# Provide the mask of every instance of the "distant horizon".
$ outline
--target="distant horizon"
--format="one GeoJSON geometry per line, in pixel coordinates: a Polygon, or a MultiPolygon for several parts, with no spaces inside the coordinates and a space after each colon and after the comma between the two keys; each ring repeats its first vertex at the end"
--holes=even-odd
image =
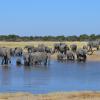
{"type": "Polygon", "coordinates": [[[85,34],[73,35],[62,35],[64,34],[60,35],[26,35],[14,34],[0,34],[0,36],[3,35],[5,36],[14,35],[22,37],[24,36],[28,37],[32,36],[34,37],[38,37],[41,36],[39,37],[51,36],[55,37],[60,36],[66,36],[64,37],[73,36],[77,36],[84,35],[88,35],[89,36],[94,34],[95,35],[100,35],[100,34],[96,34],[92,33],[93,34],[85,34]]]}

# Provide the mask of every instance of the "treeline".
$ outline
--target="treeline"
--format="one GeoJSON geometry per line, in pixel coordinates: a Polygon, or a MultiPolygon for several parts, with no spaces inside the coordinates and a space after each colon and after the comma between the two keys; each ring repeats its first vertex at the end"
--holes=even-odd
{"type": "Polygon", "coordinates": [[[95,40],[100,39],[100,35],[90,34],[92,35],[83,34],[79,36],[74,35],[72,36],[62,36],[64,35],[60,36],[21,36],[15,35],[11,34],[13,35],[0,35],[0,41],[82,41],[95,40]]]}

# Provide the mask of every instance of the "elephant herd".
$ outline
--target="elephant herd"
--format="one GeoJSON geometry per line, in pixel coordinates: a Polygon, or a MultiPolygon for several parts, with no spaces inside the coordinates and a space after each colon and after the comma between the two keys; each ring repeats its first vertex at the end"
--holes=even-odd
{"type": "Polygon", "coordinates": [[[87,49],[82,49],[84,48],[77,49],[77,45],[75,44],[70,45],[70,47],[64,43],[62,44],[63,43],[59,43],[59,48],[58,46],[57,48],[58,44],[54,46],[54,52],[58,52],[57,56],[57,60],[61,61],[65,60],[69,60],[74,61],[75,60],[75,56],[77,56],[77,60],[80,61],[86,61],[87,55],[86,57],[87,53],[87,49]],[[63,45],[63,46],[62,47],[62,45],[63,45]]]}
{"type": "Polygon", "coordinates": [[[81,49],[80,47],[80,50],[76,44],[71,44],[69,47],[67,44],[63,43],[55,43],[53,47],[54,48],[48,48],[50,47],[43,45],[45,44],[40,44],[36,47],[29,45],[28,45],[23,48],[19,47],[13,48],[4,47],[0,47],[0,54],[1,64],[8,64],[12,62],[11,59],[13,57],[19,57],[16,60],[16,64],[19,65],[24,64],[25,66],[38,65],[38,64],[41,65],[41,64],[46,65],[50,62],[51,55],[55,54],[56,52],[57,54],[57,59],[58,61],[67,60],[73,60],[73,62],[76,58],[79,61],[86,61],[87,57],[87,55],[89,55],[93,53],[94,52],[94,48],[96,48],[98,51],[99,49],[100,42],[96,41],[90,41],[86,44],[88,45],[84,45],[81,49]]]}
{"type": "Polygon", "coordinates": [[[58,52],[57,59],[60,61],[65,60],[68,59],[66,60],[70,60],[74,61],[76,57],[77,61],[86,61],[87,57],[87,55],[92,55],[95,50],[99,50],[99,48],[100,42],[98,41],[90,41],[86,44],[88,45],[83,45],[83,47],[82,48],[78,48],[76,44],[71,44],[69,47],[67,44],[63,43],[58,43],[54,45],[54,52],[58,52]]]}
{"type": "Polygon", "coordinates": [[[23,63],[26,67],[27,66],[38,64],[42,64],[47,65],[45,64],[49,63],[50,57],[50,53],[49,55],[50,49],[49,51],[47,47],[43,45],[39,45],[38,47],[29,46],[25,46],[25,48],[23,49],[19,47],[13,48],[4,47],[0,47],[0,52],[1,64],[7,64],[11,63],[11,58],[13,57],[17,57],[16,62],[17,66],[18,65],[22,64],[22,60],[23,60],[24,63],[23,63]],[[26,51],[23,50],[27,49],[26,50],[26,51]],[[23,59],[21,59],[22,57],[23,59]]]}
{"type": "Polygon", "coordinates": [[[23,51],[22,48],[16,47],[18,48],[12,48],[4,47],[0,47],[0,57],[2,61],[1,60],[1,64],[6,64],[11,63],[11,57],[14,56],[22,56],[23,51]]]}

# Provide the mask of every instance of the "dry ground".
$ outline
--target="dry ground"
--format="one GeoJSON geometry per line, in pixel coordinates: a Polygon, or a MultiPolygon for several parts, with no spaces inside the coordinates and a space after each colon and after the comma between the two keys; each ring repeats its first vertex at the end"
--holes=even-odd
{"type": "Polygon", "coordinates": [[[81,93],[77,92],[71,92],[67,93],[54,93],[39,95],[35,95],[27,93],[11,93],[13,94],[10,93],[0,94],[0,100],[100,100],[100,93],[94,92],[79,92],[81,93]]]}
{"type": "MultiPolygon", "coordinates": [[[[32,45],[37,46],[39,44],[44,44],[50,47],[51,49],[53,47],[54,43],[59,43],[59,42],[45,41],[33,41],[29,42],[0,42],[0,47],[25,47],[27,45],[32,45]]],[[[75,41],[77,42],[64,42],[69,45],[72,44],[76,43],[77,44],[79,48],[82,47],[82,46],[88,44],[85,42],[79,42],[75,41]]]]}

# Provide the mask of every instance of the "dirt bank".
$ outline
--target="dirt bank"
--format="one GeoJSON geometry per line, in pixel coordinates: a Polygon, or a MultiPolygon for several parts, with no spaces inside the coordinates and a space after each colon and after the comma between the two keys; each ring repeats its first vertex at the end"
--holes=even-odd
{"type": "Polygon", "coordinates": [[[94,55],[96,54],[89,56],[87,57],[87,61],[100,61],[100,55],[94,55]]]}
{"type": "Polygon", "coordinates": [[[0,100],[100,100],[100,93],[96,92],[71,92],[69,93],[54,93],[39,95],[35,95],[27,93],[11,93],[13,94],[10,93],[0,94],[0,100]]]}

